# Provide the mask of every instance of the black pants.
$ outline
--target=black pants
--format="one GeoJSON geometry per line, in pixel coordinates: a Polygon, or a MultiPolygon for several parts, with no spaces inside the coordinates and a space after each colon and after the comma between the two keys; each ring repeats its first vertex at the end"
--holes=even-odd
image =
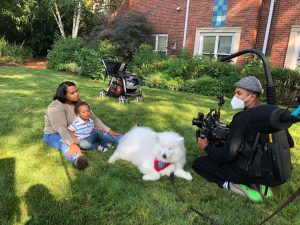
{"type": "Polygon", "coordinates": [[[217,183],[219,187],[222,187],[223,183],[226,181],[232,182],[238,184],[242,184],[249,185],[254,182],[246,176],[238,173],[234,170],[232,164],[226,163],[218,164],[220,163],[218,163],[208,156],[203,156],[205,157],[200,157],[195,160],[192,167],[196,172],[204,178],[211,182],[217,183]]]}

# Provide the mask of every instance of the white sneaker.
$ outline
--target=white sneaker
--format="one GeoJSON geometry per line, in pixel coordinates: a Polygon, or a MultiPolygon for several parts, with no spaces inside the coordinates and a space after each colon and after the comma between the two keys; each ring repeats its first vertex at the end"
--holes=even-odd
{"type": "Polygon", "coordinates": [[[108,150],[108,148],[101,146],[103,145],[98,145],[97,148],[98,151],[103,152],[107,152],[108,150]]]}

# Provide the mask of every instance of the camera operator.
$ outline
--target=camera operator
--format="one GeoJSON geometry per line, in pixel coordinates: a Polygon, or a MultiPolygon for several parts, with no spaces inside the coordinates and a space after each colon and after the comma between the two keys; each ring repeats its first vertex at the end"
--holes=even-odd
{"type": "MultiPolygon", "coordinates": [[[[251,180],[248,176],[245,168],[252,154],[250,151],[243,151],[243,146],[253,146],[257,133],[249,128],[249,112],[254,108],[260,105],[260,96],[263,91],[261,84],[257,78],[253,76],[248,76],[235,83],[235,94],[231,102],[232,109],[241,109],[244,110],[235,114],[231,123],[229,133],[223,146],[218,147],[208,144],[207,138],[198,138],[198,146],[205,151],[207,155],[196,159],[193,164],[193,169],[204,178],[211,182],[216,183],[219,187],[231,190],[239,194],[246,196],[255,201],[262,201],[261,188],[266,188],[261,185],[253,185],[259,183],[259,181],[251,180]]],[[[272,195],[270,188],[268,195],[272,195]]]]}

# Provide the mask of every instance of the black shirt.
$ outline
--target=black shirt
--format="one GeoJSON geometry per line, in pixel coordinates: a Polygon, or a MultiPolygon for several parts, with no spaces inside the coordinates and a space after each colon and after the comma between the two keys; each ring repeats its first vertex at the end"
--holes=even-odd
{"type": "Polygon", "coordinates": [[[222,147],[216,147],[211,145],[207,145],[204,150],[207,154],[211,158],[219,163],[230,163],[234,164],[234,167],[244,170],[253,152],[251,148],[244,149],[243,146],[247,144],[248,146],[252,146],[255,140],[257,133],[249,128],[249,112],[252,110],[250,109],[239,112],[233,118],[232,122],[230,124],[230,129],[226,141],[222,147]]]}

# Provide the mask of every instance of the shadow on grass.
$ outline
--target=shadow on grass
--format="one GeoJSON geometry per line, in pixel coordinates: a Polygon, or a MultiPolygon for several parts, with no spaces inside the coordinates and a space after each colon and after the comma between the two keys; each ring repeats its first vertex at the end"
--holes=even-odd
{"type": "Polygon", "coordinates": [[[4,224],[8,225],[12,224],[17,221],[18,223],[20,220],[20,201],[16,193],[15,182],[16,184],[15,177],[15,158],[3,158],[5,159],[0,159],[0,169],[1,167],[0,177],[0,224],[4,224]]]}
{"type": "Polygon", "coordinates": [[[42,184],[37,184],[30,187],[27,191],[25,195],[25,199],[27,206],[28,214],[30,218],[26,223],[26,225],[43,224],[77,224],[68,209],[65,207],[66,203],[57,201],[50,192],[47,187],[42,184]]]}

